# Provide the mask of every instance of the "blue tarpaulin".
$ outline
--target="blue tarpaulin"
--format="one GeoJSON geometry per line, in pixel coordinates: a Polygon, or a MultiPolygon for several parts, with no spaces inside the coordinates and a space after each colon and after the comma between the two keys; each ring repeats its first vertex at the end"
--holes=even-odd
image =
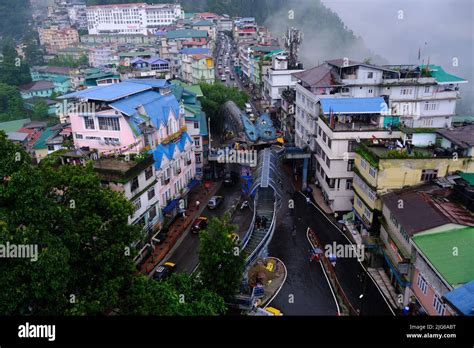
{"type": "Polygon", "coordinates": [[[190,189],[188,190],[191,190],[197,186],[199,185],[199,180],[195,179],[194,179],[186,186],[190,189]]]}
{"type": "Polygon", "coordinates": [[[320,101],[324,114],[328,114],[332,111],[334,114],[343,113],[351,114],[364,113],[379,113],[383,111],[387,111],[388,107],[383,97],[370,97],[366,98],[324,98],[320,99],[320,101]]]}
{"type": "Polygon", "coordinates": [[[174,209],[178,202],[178,201],[179,200],[175,199],[171,201],[166,207],[162,209],[163,213],[166,214],[170,212],[174,209]]]}

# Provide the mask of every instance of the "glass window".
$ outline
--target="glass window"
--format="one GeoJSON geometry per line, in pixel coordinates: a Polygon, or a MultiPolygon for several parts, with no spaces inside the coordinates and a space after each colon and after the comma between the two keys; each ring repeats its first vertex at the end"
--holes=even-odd
{"type": "Polygon", "coordinates": [[[153,167],[151,166],[145,170],[145,176],[146,180],[149,180],[153,175],[153,167]]]}
{"type": "Polygon", "coordinates": [[[132,192],[136,190],[137,188],[138,190],[139,184],[138,177],[136,177],[132,179],[131,184],[131,190],[132,192]]]}
{"type": "Polygon", "coordinates": [[[89,117],[84,117],[85,130],[86,129],[94,130],[95,128],[95,126],[93,118],[88,116],[89,117]]]}
{"type": "Polygon", "coordinates": [[[99,125],[99,130],[116,131],[120,131],[120,125],[119,120],[118,118],[106,117],[100,117],[99,119],[98,117],[99,125]]]}
{"type": "Polygon", "coordinates": [[[148,199],[149,200],[151,200],[154,196],[155,198],[155,189],[153,186],[150,190],[149,189],[147,193],[148,199]]]}
{"type": "Polygon", "coordinates": [[[438,170],[436,169],[424,169],[426,170],[422,170],[421,181],[426,182],[424,181],[429,181],[433,179],[437,178],[438,170]]]}
{"type": "Polygon", "coordinates": [[[354,159],[349,159],[348,162],[347,167],[347,171],[353,171],[354,165],[354,159]]]}

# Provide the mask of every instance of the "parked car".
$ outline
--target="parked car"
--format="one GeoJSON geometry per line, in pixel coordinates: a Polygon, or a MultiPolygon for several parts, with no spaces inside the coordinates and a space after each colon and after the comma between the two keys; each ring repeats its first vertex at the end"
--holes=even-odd
{"type": "Polygon", "coordinates": [[[229,172],[225,173],[224,178],[224,185],[227,186],[231,186],[235,184],[239,181],[239,174],[233,171],[231,172],[229,172]]]}
{"type": "Polygon", "coordinates": [[[245,112],[247,113],[251,113],[252,111],[252,107],[250,103],[245,103],[245,112]]]}
{"type": "Polygon", "coordinates": [[[224,75],[221,76],[221,81],[224,82],[226,82],[226,76],[224,75]]]}
{"type": "Polygon", "coordinates": [[[167,262],[157,267],[153,275],[153,279],[158,281],[162,281],[170,277],[171,275],[175,270],[175,264],[171,262],[167,262]]]}
{"type": "Polygon", "coordinates": [[[223,197],[221,196],[214,196],[209,200],[208,204],[208,208],[212,210],[217,208],[222,202],[223,201],[223,197]]]}
{"type": "Polygon", "coordinates": [[[208,219],[205,217],[198,217],[193,223],[191,228],[191,232],[195,234],[196,234],[205,229],[207,229],[206,228],[208,224],[208,219]]]}
{"type": "Polygon", "coordinates": [[[235,80],[235,76],[234,75],[230,75],[230,80],[235,80]]]}

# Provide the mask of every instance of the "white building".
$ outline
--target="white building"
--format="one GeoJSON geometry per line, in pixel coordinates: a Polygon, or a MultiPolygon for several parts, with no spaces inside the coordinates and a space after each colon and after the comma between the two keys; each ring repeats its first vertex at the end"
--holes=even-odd
{"type": "Polygon", "coordinates": [[[375,137],[380,138],[400,138],[400,132],[391,130],[395,126],[401,126],[417,128],[441,128],[450,126],[455,112],[456,101],[459,97],[456,84],[468,82],[461,78],[448,74],[440,67],[429,65],[430,72],[424,71],[424,66],[383,67],[339,59],[328,61],[324,64],[297,74],[295,120],[295,145],[313,153],[311,170],[330,208],[336,211],[347,211],[352,209],[352,187],[354,150],[358,141],[375,137]]]}
{"type": "Polygon", "coordinates": [[[98,34],[132,34],[153,35],[157,28],[175,23],[179,19],[185,17],[180,4],[157,4],[149,5],[145,3],[133,3],[131,4],[119,4],[87,7],[87,18],[89,34],[97,35],[98,34]]]}
{"type": "Polygon", "coordinates": [[[281,105],[281,93],[288,88],[294,89],[297,83],[297,78],[292,74],[304,71],[301,69],[288,69],[288,57],[282,54],[280,54],[272,57],[272,66],[266,72],[264,79],[264,94],[267,101],[271,106],[281,105]]]}

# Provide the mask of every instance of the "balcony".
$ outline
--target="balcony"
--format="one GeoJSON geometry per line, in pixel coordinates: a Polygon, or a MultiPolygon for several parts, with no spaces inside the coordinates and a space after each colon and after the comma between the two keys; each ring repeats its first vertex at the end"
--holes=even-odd
{"type": "Polygon", "coordinates": [[[334,115],[334,119],[331,121],[328,115],[320,115],[320,117],[327,126],[334,131],[349,132],[355,132],[377,130],[383,130],[384,128],[381,122],[381,118],[379,115],[361,114],[354,115],[334,115]]]}

